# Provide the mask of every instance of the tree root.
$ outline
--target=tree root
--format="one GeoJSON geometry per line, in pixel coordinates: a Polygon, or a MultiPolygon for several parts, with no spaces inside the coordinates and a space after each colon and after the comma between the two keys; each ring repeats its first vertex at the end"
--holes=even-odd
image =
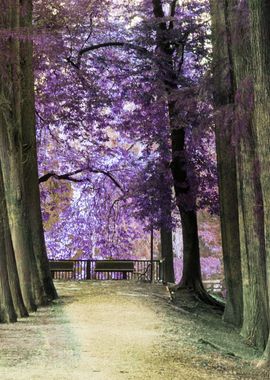
{"type": "Polygon", "coordinates": [[[182,283],[179,284],[169,288],[170,294],[171,294],[171,298],[173,302],[177,302],[177,300],[181,300],[182,297],[184,293],[192,300],[192,299],[197,301],[197,302],[205,304],[210,306],[218,310],[223,312],[225,307],[224,303],[217,300],[213,297],[204,289],[203,285],[199,283],[194,286],[183,285],[182,283]]]}
{"type": "Polygon", "coordinates": [[[203,344],[210,347],[215,350],[220,352],[224,355],[232,357],[239,358],[239,357],[232,352],[228,352],[221,347],[206,340],[202,338],[201,338],[197,341],[201,344],[203,344]]]}
{"type": "Polygon", "coordinates": [[[270,369],[270,336],[269,334],[268,342],[263,355],[262,357],[257,363],[256,367],[262,369],[270,369]]]}

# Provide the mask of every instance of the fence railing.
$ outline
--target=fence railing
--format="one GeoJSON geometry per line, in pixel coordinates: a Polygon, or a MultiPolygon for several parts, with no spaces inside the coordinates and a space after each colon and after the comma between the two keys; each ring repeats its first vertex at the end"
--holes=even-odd
{"type": "MultiPolygon", "coordinates": [[[[124,273],[120,272],[95,272],[96,263],[104,260],[96,260],[92,259],[90,260],[67,260],[69,262],[73,262],[73,271],[69,270],[53,270],[53,275],[54,279],[72,280],[107,280],[111,279],[116,280],[120,280],[124,278],[124,273]]],[[[151,260],[120,260],[123,261],[132,261],[134,265],[134,272],[130,273],[125,273],[126,280],[136,279],[144,281],[163,281],[163,262],[159,260],[153,260],[151,263],[151,260]]],[[[50,260],[50,262],[61,262],[66,261],[64,260],[50,260]]]]}
{"type": "Polygon", "coordinates": [[[210,279],[206,280],[203,280],[203,283],[205,288],[208,292],[220,294],[224,296],[225,295],[224,292],[225,292],[224,281],[220,279],[210,279]]]}
{"type": "MultiPolygon", "coordinates": [[[[125,272],[127,273],[119,272],[95,272],[96,262],[101,262],[104,260],[96,260],[92,259],[90,260],[50,260],[50,263],[54,263],[53,268],[60,268],[64,270],[57,270],[53,269],[53,279],[70,280],[120,280],[125,279],[130,280],[135,279],[150,282],[152,281],[157,282],[164,282],[164,262],[160,260],[153,260],[152,265],[151,264],[151,260],[121,260],[121,262],[126,261],[132,261],[134,265],[134,273],[125,272]],[[73,270],[68,270],[68,265],[61,265],[64,263],[73,263],[73,270]]],[[[210,279],[206,280],[202,280],[207,291],[214,293],[224,294],[224,285],[222,280],[217,280],[210,279]]]]}

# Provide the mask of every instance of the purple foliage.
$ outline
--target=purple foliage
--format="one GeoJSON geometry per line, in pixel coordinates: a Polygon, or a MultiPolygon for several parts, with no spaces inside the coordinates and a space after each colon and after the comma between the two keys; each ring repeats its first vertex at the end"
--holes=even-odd
{"type": "MultiPolygon", "coordinates": [[[[202,278],[206,280],[212,278],[216,277],[216,276],[220,278],[222,275],[222,271],[221,262],[220,258],[216,257],[208,256],[210,257],[202,257],[201,260],[201,264],[202,278]]],[[[175,258],[174,261],[174,266],[176,283],[178,283],[182,277],[183,263],[181,258],[175,258]]]]}
{"type": "MultiPolygon", "coordinates": [[[[152,14],[152,1],[146,0],[134,4],[130,2],[71,0],[46,1],[35,1],[35,59],[37,126],[40,177],[52,172],[59,176],[66,174],[68,181],[51,180],[41,185],[42,212],[46,228],[46,238],[49,254],[55,257],[132,257],[133,244],[144,237],[151,226],[157,229],[163,224],[174,227],[178,221],[170,216],[176,204],[172,191],[170,139],[170,133],[164,88],[160,75],[160,62],[162,58],[156,48],[155,32],[157,23],[152,14]],[[122,47],[109,46],[82,53],[86,47],[117,41],[123,43],[122,47]]],[[[209,67],[209,26],[204,17],[208,10],[208,4],[200,1],[178,6],[174,19],[168,17],[167,22],[173,21],[175,27],[167,37],[175,44],[179,39],[185,41],[184,51],[175,51],[174,65],[178,65],[181,53],[183,60],[177,80],[177,89],[173,95],[179,109],[179,124],[184,123],[187,133],[186,145],[190,168],[189,173],[198,208],[208,209],[212,213],[218,213],[217,177],[211,103],[201,97],[202,82],[209,67]]]]}

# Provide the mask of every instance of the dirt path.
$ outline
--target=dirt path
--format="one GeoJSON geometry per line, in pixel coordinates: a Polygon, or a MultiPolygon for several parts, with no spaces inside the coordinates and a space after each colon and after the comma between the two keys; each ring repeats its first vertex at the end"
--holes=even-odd
{"type": "Polygon", "coordinates": [[[111,282],[58,282],[57,286],[61,299],[48,308],[43,308],[29,318],[16,324],[0,326],[0,378],[4,380],[54,380],[78,379],[87,380],[119,380],[124,379],[183,380],[270,379],[267,374],[252,369],[248,361],[255,352],[239,342],[235,332],[227,329],[220,330],[213,344],[208,341],[208,334],[214,339],[215,334],[204,318],[175,310],[168,304],[168,294],[163,286],[115,281],[111,282]],[[240,358],[231,355],[230,348],[242,353],[240,358]],[[234,341],[233,346],[229,348],[230,341],[234,341]]]}

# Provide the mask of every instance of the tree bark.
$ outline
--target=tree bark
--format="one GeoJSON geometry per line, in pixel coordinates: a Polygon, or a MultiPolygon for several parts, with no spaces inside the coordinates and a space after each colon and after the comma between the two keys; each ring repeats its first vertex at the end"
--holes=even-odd
{"type": "MultiPolygon", "coordinates": [[[[178,116],[180,111],[177,108],[175,100],[172,99],[175,91],[178,87],[178,75],[175,71],[173,64],[173,50],[168,39],[168,31],[174,26],[173,22],[167,23],[163,21],[164,13],[161,0],[152,0],[154,16],[160,20],[156,32],[156,43],[160,57],[160,79],[163,83],[167,98],[169,121],[171,131],[172,151],[172,159],[171,168],[174,181],[174,188],[181,219],[183,239],[183,275],[179,284],[174,287],[175,292],[184,288],[187,288],[197,294],[201,300],[213,304],[218,304],[212,299],[204,288],[201,275],[200,257],[198,231],[196,208],[196,197],[194,189],[192,188],[189,180],[188,165],[185,148],[185,128],[180,124],[178,116]]],[[[175,16],[175,10],[176,2],[171,2],[171,16],[175,16]]]]}
{"type": "Polygon", "coordinates": [[[49,270],[47,257],[35,255],[34,248],[43,244],[42,254],[45,254],[45,247],[42,227],[39,197],[35,139],[34,108],[34,89],[32,59],[32,49],[31,34],[21,36],[22,27],[25,34],[29,31],[31,24],[31,1],[9,0],[2,0],[1,7],[6,10],[0,14],[0,25],[7,34],[0,39],[1,51],[6,52],[0,56],[1,69],[0,76],[0,154],[1,169],[0,189],[3,193],[3,201],[1,205],[0,223],[3,228],[3,236],[1,236],[1,248],[3,252],[1,259],[1,276],[3,296],[1,302],[10,305],[9,298],[13,301],[7,314],[1,316],[1,321],[15,320],[12,311],[12,307],[19,317],[28,315],[28,311],[36,311],[36,305],[47,303],[48,299],[56,298],[56,294],[49,270]],[[27,151],[32,151],[29,160],[27,151]]]}
{"type": "MultiPolygon", "coordinates": [[[[0,215],[2,219],[1,226],[2,233],[1,235],[4,240],[5,246],[4,244],[3,254],[6,253],[6,262],[8,274],[8,282],[4,282],[9,285],[12,297],[14,307],[17,317],[24,317],[28,316],[27,310],[24,304],[20,286],[18,274],[16,262],[11,237],[6,206],[4,191],[4,187],[2,175],[1,164],[0,167],[0,200],[1,198],[0,207],[0,215]]],[[[0,254],[2,251],[0,249],[0,254]]]]}
{"type": "Polygon", "coordinates": [[[163,261],[164,274],[164,282],[167,282],[174,283],[175,279],[174,272],[173,251],[172,230],[166,226],[162,226],[160,230],[161,244],[161,257],[163,261]]]}
{"type": "Polygon", "coordinates": [[[4,214],[5,201],[3,184],[1,180],[1,165],[0,168],[0,228],[0,323],[5,322],[16,322],[17,318],[13,301],[9,279],[8,270],[8,264],[5,237],[7,233],[6,229],[9,228],[8,225],[7,220],[5,220],[5,212],[4,214]]]}
{"type": "Polygon", "coordinates": [[[46,298],[50,300],[57,298],[57,294],[53,283],[46,251],[40,204],[40,199],[37,159],[35,120],[34,78],[33,73],[33,45],[31,37],[32,25],[32,0],[21,0],[21,9],[20,26],[29,33],[29,38],[21,41],[20,51],[21,61],[21,71],[22,103],[21,107],[22,127],[23,159],[23,171],[24,185],[26,197],[26,203],[28,211],[32,245],[35,257],[37,272],[39,275],[39,279],[46,294],[40,294],[39,303],[46,303],[46,298]]]}
{"type": "Polygon", "coordinates": [[[213,61],[214,102],[216,109],[215,125],[219,188],[220,212],[224,271],[226,287],[226,304],[223,317],[225,321],[233,324],[239,327],[242,325],[243,305],[242,280],[240,246],[239,226],[238,203],[237,177],[236,155],[233,143],[233,119],[229,114],[233,112],[233,108],[235,92],[235,85],[233,75],[233,65],[230,47],[230,36],[228,30],[229,26],[227,17],[226,0],[217,1],[211,0],[211,7],[212,27],[213,61]]]}
{"type": "Polygon", "coordinates": [[[237,89],[235,99],[235,116],[238,135],[237,144],[238,188],[241,256],[242,262],[243,296],[243,324],[241,333],[249,342],[261,348],[265,347],[268,334],[267,317],[268,313],[267,296],[265,292],[266,284],[265,245],[264,215],[259,158],[260,153],[258,149],[253,117],[255,110],[253,102],[252,63],[252,51],[250,42],[251,30],[247,21],[244,25],[238,20],[249,19],[248,7],[236,0],[229,0],[228,5],[234,72],[237,89]]]}
{"type": "Polygon", "coordinates": [[[249,0],[251,31],[252,72],[254,83],[254,98],[255,108],[253,122],[256,137],[259,160],[260,177],[262,193],[262,197],[261,202],[264,208],[264,223],[265,243],[266,259],[265,257],[266,273],[266,280],[262,285],[261,291],[264,297],[267,297],[268,304],[266,306],[266,320],[259,328],[265,328],[265,335],[267,338],[267,342],[262,362],[259,364],[270,366],[270,306],[270,233],[269,229],[270,223],[270,177],[269,173],[270,161],[269,149],[270,143],[270,50],[269,46],[270,34],[270,4],[268,0],[249,0]]]}
{"type": "Polygon", "coordinates": [[[174,181],[174,188],[178,207],[180,212],[183,241],[183,270],[182,277],[179,284],[178,283],[177,288],[188,288],[198,293],[203,300],[209,300],[208,294],[204,289],[202,282],[200,259],[199,243],[197,217],[196,206],[196,197],[191,188],[188,177],[186,156],[185,149],[185,128],[180,128],[176,129],[175,124],[175,116],[176,112],[174,103],[171,102],[169,105],[170,123],[172,127],[171,137],[172,139],[172,159],[171,168],[174,181]]]}
{"type": "Polygon", "coordinates": [[[4,223],[2,215],[0,215],[0,228],[1,232],[0,237],[0,323],[16,322],[17,317],[14,306],[10,287],[9,282],[7,266],[7,262],[5,242],[4,229],[4,223]]]}
{"type": "MultiPolygon", "coordinates": [[[[1,313],[0,322],[8,322],[15,321],[18,316],[26,316],[27,312],[23,302],[13,248],[11,241],[10,230],[6,206],[5,191],[3,182],[2,169],[0,160],[0,226],[1,230],[0,239],[0,254],[1,258],[0,269],[1,293],[0,301],[1,305],[1,313]]],[[[6,84],[9,81],[11,73],[11,68],[8,62],[12,57],[8,57],[10,45],[7,41],[8,36],[4,36],[0,41],[1,51],[7,53],[1,55],[0,60],[1,65],[0,76],[0,135],[6,126],[5,116],[8,118],[11,111],[11,106],[5,98],[6,84]]],[[[6,10],[0,13],[0,24],[3,31],[8,31],[10,27],[11,23],[12,8],[11,3],[2,1],[0,6],[6,10]]]]}
{"type": "Polygon", "coordinates": [[[24,195],[22,165],[21,136],[21,97],[20,74],[20,44],[17,35],[19,28],[20,6],[19,0],[13,0],[8,3],[9,7],[9,17],[4,25],[6,30],[10,30],[14,33],[4,42],[7,54],[1,57],[1,71],[0,86],[2,102],[1,112],[0,145],[0,156],[8,215],[10,230],[19,274],[20,284],[25,305],[29,311],[36,310],[34,299],[32,284],[32,265],[29,254],[30,251],[28,230],[24,200],[24,195]]]}

